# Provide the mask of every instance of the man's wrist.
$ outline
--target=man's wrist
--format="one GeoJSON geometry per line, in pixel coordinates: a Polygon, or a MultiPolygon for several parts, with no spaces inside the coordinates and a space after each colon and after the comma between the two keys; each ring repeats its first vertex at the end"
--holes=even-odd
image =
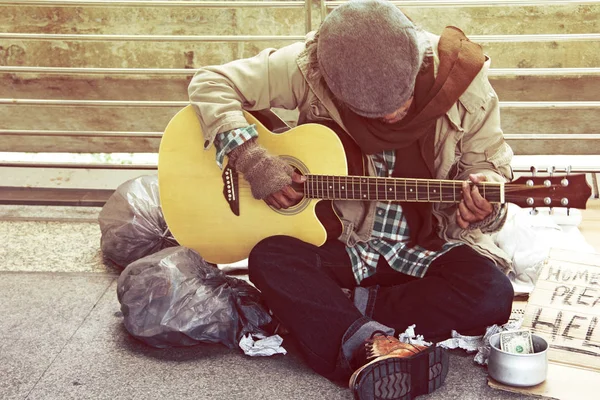
{"type": "Polygon", "coordinates": [[[218,134],[215,141],[216,155],[216,161],[219,168],[223,168],[224,159],[226,155],[230,154],[233,150],[254,138],[259,137],[255,125],[250,125],[245,127],[232,130],[218,134]]]}
{"type": "Polygon", "coordinates": [[[494,203],[492,211],[486,218],[480,221],[473,223],[469,224],[468,230],[472,230],[479,229],[484,233],[492,233],[497,231],[501,229],[504,224],[506,220],[507,215],[506,208],[506,204],[502,204],[494,203]]]}

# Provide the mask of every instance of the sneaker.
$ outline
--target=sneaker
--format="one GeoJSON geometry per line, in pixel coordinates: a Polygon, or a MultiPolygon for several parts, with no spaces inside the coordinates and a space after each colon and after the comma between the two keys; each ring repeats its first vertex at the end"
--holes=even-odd
{"type": "Polygon", "coordinates": [[[449,362],[448,355],[445,350],[434,345],[428,347],[403,343],[394,337],[388,336],[381,332],[376,332],[363,344],[364,352],[359,349],[358,353],[364,357],[365,364],[356,370],[350,378],[349,387],[353,391],[354,399],[361,400],[408,400],[420,395],[433,392],[442,385],[448,372],[449,362]]]}

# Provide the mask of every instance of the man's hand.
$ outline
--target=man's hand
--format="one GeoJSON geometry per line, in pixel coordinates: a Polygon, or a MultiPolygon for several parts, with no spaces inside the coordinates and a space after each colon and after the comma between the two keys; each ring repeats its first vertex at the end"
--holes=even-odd
{"type": "MultiPolygon", "coordinates": [[[[462,186],[463,198],[459,204],[456,215],[457,223],[461,228],[466,229],[472,224],[483,220],[491,214],[493,210],[493,206],[485,199],[481,195],[476,185],[471,186],[468,181],[464,181],[462,186]]],[[[471,174],[469,177],[470,182],[476,184],[485,181],[486,177],[482,174],[471,174]]]]}
{"type": "Polygon", "coordinates": [[[239,172],[243,174],[245,180],[249,183],[253,197],[257,199],[262,199],[269,205],[277,209],[287,208],[297,203],[304,196],[295,191],[291,185],[294,183],[302,183],[307,179],[295,172],[293,167],[288,164],[285,160],[279,157],[269,154],[266,149],[258,145],[255,139],[252,139],[235,148],[228,154],[229,158],[229,164],[239,172]]]}
{"type": "MultiPolygon", "coordinates": [[[[303,194],[297,192],[293,189],[291,185],[287,185],[282,189],[276,192],[269,195],[265,200],[267,204],[277,209],[284,209],[288,208],[297,203],[303,198],[303,194]]],[[[293,172],[292,177],[292,183],[302,183],[306,181],[306,177],[301,175],[296,172],[293,172]]]]}

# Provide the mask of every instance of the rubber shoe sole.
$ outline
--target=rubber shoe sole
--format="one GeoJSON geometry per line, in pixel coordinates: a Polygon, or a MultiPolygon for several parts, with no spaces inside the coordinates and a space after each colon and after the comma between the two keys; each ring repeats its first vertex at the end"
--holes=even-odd
{"type": "Polygon", "coordinates": [[[449,360],[447,352],[442,348],[432,346],[411,357],[402,358],[395,356],[383,356],[374,360],[357,370],[350,379],[350,387],[356,400],[409,400],[420,395],[431,393],[442,386],[448,372],[449,360]]]}

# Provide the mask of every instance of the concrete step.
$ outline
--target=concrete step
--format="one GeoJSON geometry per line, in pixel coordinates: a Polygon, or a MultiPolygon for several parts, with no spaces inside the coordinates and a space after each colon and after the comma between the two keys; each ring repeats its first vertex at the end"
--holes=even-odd
{"type": "Polygon", "coordinates": [[[270,47],[279,47],[289,44],[294,40],[274,40],[243,42],[201,42],[195,39],[184,42],[176,41],[161,41],[157,38],[150,38],[145,41],[100,41],[78,40],[21,40],[0,38],[0,47],[7,49],[0,53],[0,65],[42,66],[55,67],[95,67],[118,68],[195,68],[206,65],[221,64],[235,59],[253,56],[263,49],[270,47]]]}
{"type": "Polygon", "coordinates": [[[560,39],[545,41],[528,40],[524,38],[513,41],[501,42],[494,42],[483,40],[477,41],[483,46],[485,53],[491,57],[493,67],[498,68],[592,68],[600,66],[600,40],[564,40],[560,39]]]}
{"type": "MultiPolygon", "coordinates": [[[[178,34],[183,35],[216,34],[226,35],[239,34],[305,34],[303,1],[297,1],[295,7],[268,6],[260,7],[199,7],[195,4],[188,6],[142,6],[136,5],[116,6],[109,3],[103,6],[99,4],[70,6],[65,2],[47,1],[45,6],[27,4],[17,0],[0,5],[0,24],[4,32],[110,34],[178,34]]],[[[423,28],[438,33],[447,25],[456,25],[470,35],[499,34],[572,33],[598,32],[600,28],[600,4],[588,2],[549,2],[533,4],[504,4],[497,2],[466,3],[448,6],[427,4],[427,2],[401,2],[400,8],[423,28]]],[[[318,2],[314,1],[312,29],[318,28],[321,18],[318,2]]],[[[328,12],[340,2],[329,2],[328,12]]]]}
{"type": "MultiPolygon", "coordinates": [[[[156,103],[151,107],[138,103],[111,103],[108,108],[105,103],[88,103],[72,102],[62,106],[51,106],[26,102],[16,105],[0,105],[0,131],[0,151],[65,152],[157,152],[161,132],[173,116],[186,102],[156,103]],[[76,132],[98,131],[101,133],[76,134],[76,132]],[[51,134],[44,134],[48,130],[59,131],[51,134]],[[31,132],[18,132],[24,129],[31,132]],[[132,135],[127,132],[139,132],[132,135]]],[[[547,103],[504,102],[502,106],[502,127],[517,154],[600,154],[600,140],[597,129],[600,124],[599,102],[583,103],[547,103]]]]}
{"type": "Polygon", "coordinates": [[[292,34],[301,35],[305,33],[304,1],[297,1],[295,7],[237,7],[233,6],[207,7],[198,6],[199,2],[191,2],[192,6],[161,6],[157,7],[147,6],[116,6],[108,2],[103,6],[97,3],[86,6],[64,6],[65,2],[54,2],[56,6],[22,5],[17,1],[12,5],[0,5],[0,25],[4,32],[105,34],[208,35],[271,35],[275,34],[284,35],[292,34]]]}
{"type": "Polygon", "coordinates": [[[522,69],[505,70],[499,69],[491,69],[489,78],[500,99],[505,101],[600,101],[600,68],[586,70],[586,72],[579,73],[575,71],[571,72],[567,69],[560,69],[541,71],[522,69]]]}
{"type": "MultiPolygon", "coordinates": [[[[290,43],[295,40],[273,40],[233,42],[201,41],[194,37],[149,37],[142,41],[129,37],[92,37],[70,36],[66,38],[58,36],[47,36],[43,39],[21,36],[14,34],[0,34],[0,47],[6,50],[0,52],[0,65],[13,66],[70,67],[128,68],[197,68],[201,66],[224,63],[235,59],[253,56],[263,49],[270,47],[279,47],[290,43]]],[[[491,57],[494,68],[591,68],[600,66],[600,40],[596,36],[569,36],[544,37],[478,37],[474,39],[481,43],[486,53],[491,57]]],[[[211,38],[209,40],[225,40],[225,38],[211,38]]]]}
{"type": "Polygon", "coordinates": [[[427,6],[427,2],[408,7],[400,6],[414,21],[425,29],[434,32],[441,32],[444,27],[451,25],[459,27],[468,35],[521,34],[554,33],[587,33],[598,32],[600,27],[600,4],[587,2],[582,4],[556,4],[561,2],[549,1],[535,5],[518,5],[504,4],[500,1],[491,2],[481,1],[478,5],[473,2],[468,6],[427,6]]]}
{"type": "MultiPolygon", "coordinates": [[[[177,111],[185,106],[188,102],[114,102],[88,103],[84,101],[51,101],[25,100],[14,103],[10,100],[0,99],[0,129],[41,129],[48,130],[161,132],[169,120],[177,111]]],[[[504,132],[518,134],[535,134],[539,133],[556,134],[596,133],[600,123],[599,102],[564,103],[556,102],[545,103],[537,102],[501,102],[501,108],[504,132]]]]}
{"type": "Polygon", "coordinates": [[[560,103],[556,102],[543,103],[539,102],[501,102],[502,127],[505,134],[580,134],[597,133],[600,125],[600,102],[581,103],[573,102],[560,103]]]}
{"type": "MultiPolygon", "coordinates": [[[[23,70],[0,67],[0,98],[42,99],[135,100],[151,100],[183,101],[187,100],[187,87],[194,71],[176,70],[171,75],[163,74],[150,74],[141,69],[139,73],[120,74],[116,73],[97,73],[81,74],[71,73],[72,69],[64,69],[62,73],[36,73],[14,72],[23,70]]],[[[499,69],[490,71],[490,80],[500,99],[506,101],[600,101],[600,68],[583,70],[556,69],[552,70],[533,70],[521,69],[507,70],[499,69]]],[[[43,72],[48,69],[39,69],[43,72]]]]}

